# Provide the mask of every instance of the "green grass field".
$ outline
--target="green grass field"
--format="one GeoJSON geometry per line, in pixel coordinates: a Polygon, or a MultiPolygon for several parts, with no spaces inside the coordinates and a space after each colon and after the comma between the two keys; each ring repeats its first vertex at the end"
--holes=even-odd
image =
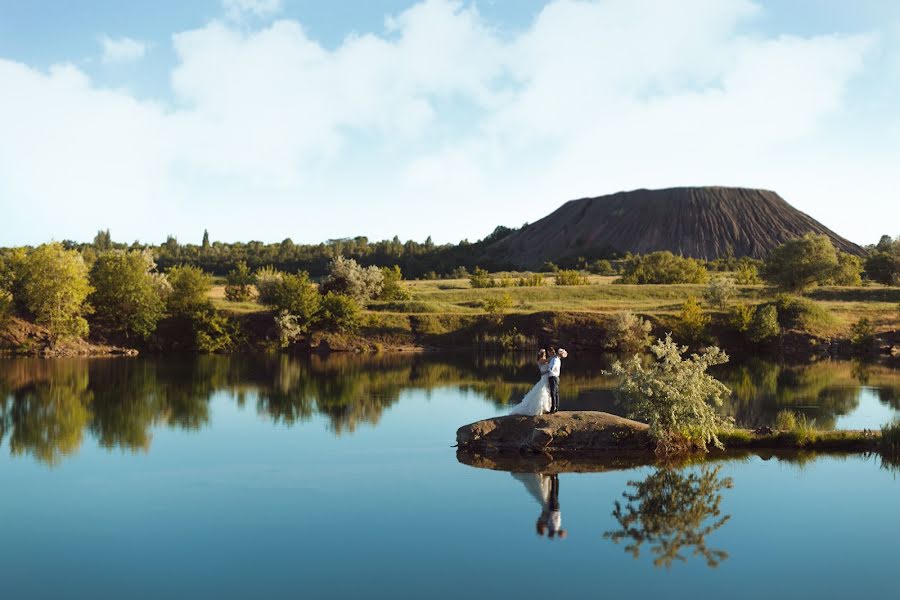
{"type": "MultiPolygon", "coordinates": [[[[613,283],[616,277],[590,276],[588,286],[554,286],[552,276],[548,276],[546,286],[473,289],[467,279],[415,281],[407,282],[413,298],[405,301],[373,302],[367,307],[370,313],[381,315],[483,315],[482,302],[489,297],[507,295],[513,300],[511,313],[529,313],[546,311],[604,313],[628,310],[647,315],[672,315],[679,311],[682,303],[692,296],[702,299],[705,285],[679,284],[653,285],[621,285],[613,283]]],[[[878,330],[895,329],[900,325],[900,289],[873,284],[861,287],[819,287],[808,291],[805,296],[821,305],[834,317],[834,323],[827,328],[836,332],[846,330],[861,317],[869,318],[878,330]]],[[[753,304],[773,299],[778,291],[767,285],[739,286],[739,295],[730,302],[753,304]]],[[[225,301],[223,282],[217,282],[210,295],[219,308],[237,313],[246,313],[265,310],[255,302],[233,303],[225,301]]],[[[707,307],[712,313],[718,310],[707,307]]]]}

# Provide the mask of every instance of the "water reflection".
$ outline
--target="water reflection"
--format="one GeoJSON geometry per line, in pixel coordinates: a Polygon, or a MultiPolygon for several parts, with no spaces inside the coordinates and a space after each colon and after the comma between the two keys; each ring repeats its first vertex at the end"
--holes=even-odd
{"type": "Polygon", "coordinates": [[[604,537],[616,543],[625,543],[625,551],[638,558],[642,547],[646,545],[654,557],[653,565],[669,567],[675,561],[686,562],[685,552],[691,551],[694,556],[702,557],[711,568],[728,558],[727,551],[708,547],[706,538],[729,521],[730,515],[722,515],[721,506],[723,497],[720,492],[733,486],[731,478],[719,476],[720,466],[712,467],[704,465],[697,471],[681,471],[667,466],[661,467],[641,481],[629,481],[628,488],[622,495],[626,503],[616,501],[613,516],[619,524],[618,529],[604,533],[604,537]]]}
{"type": "MultiPolygon", "coordinates": [[[[291,426],[321,416],[335,436],[353,433],[359,426],[377,426],[385,410],[398,403],[404,390],[431,390],[450,387],[485,400],[484,418],[500,413],[519,400],[536,379],[530,354],[481,355],[411,354],[345,355],[298,357],[284,355],[152,357],[131,359],[0,359],[0,443],[8,443],[12,455],[28,455],[52,466],[78,449],[87,434],[104,447],[146,452],[151,446],[154,427],[194,430],[210,426],[210,400],[219,393],[282,426],[291,426]]],[[[785,408],[805,412],[822,428],[834,427],[841,418],[859,412],[860,397],[882,404],[888,419],[900,410],[900,374],[886,367],[847,362],[827,362],[801,367],[756,361],[720,369],[716,373],[735,393],[731,403],[723,408],[745,427],[772,424],[778,411],[785,408]]],[[[615,381],[602,375],[612,356],[582,355],[567,359],[561,390],[561,406],[564,410],[587,409],[620,412],[612,396],[615,381]]],[[[874,429],[882,423],[850,420],[874,429]]]]}
{"type": "Polygon", "coordinates": [[[541,473],[512,473],[512,476],[523,484],[527,490],[531,494],[541,507],[541,511],[536,522],[536,531],[539,536],[545,536],[549,539],[565,539],[568,534],[566,530],[562,528],[562,518],[559,500],[559,476],[556,472],[551,474],[541,473]]]}

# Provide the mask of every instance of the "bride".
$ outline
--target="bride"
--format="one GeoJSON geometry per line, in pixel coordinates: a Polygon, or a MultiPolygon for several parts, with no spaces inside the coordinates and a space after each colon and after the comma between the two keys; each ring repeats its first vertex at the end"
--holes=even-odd
{"type": "Polygon", "coordinates": [[[524,397],[521,402],[514,407],[509,414],[514,415],[523,415],[534,416],[549,412],[551,407],[551,399],[549,390],[548,377],[549,362],[547,358],[547,352],[543,349],[538,352],[537,362],[541,375],[540,379],[524,397]]]}

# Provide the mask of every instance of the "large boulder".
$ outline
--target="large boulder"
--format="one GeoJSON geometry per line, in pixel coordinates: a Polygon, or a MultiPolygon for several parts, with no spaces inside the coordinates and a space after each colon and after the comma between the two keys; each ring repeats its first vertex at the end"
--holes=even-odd
{"type": "Polygon", "coordinates": [[[646,424],[603,412],[593,411],[564,411],[535,417],[523,416],[506,416],[483,420],[459,428],[457,432],[457,445],[461,451],[482,454],[498,452],[503,453],[549,453],[555,456],[570,455],[586,455],[612,452],[646,450],[649,444],[646,424]]]}

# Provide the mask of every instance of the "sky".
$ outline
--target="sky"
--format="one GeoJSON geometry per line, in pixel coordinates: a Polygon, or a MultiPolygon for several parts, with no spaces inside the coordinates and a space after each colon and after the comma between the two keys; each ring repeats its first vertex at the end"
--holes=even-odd
{"type": "Polygon", "coordinates": [[[53,239],[87,241],[107,227],[116,241],[158,243],[170,235],[197,244],[206,228],[215,241],[313,242],[357,236],[454,242],[480,239],[499,225],[516,227],[541,218],[568,200],[634,189],[702,184],[768,188],[842,235],[863,245],[900,230],[900,2],[867,0],[439,0],[191,0],[121,1],[0,0],[0,245],[36,244],[53,239]]]}

